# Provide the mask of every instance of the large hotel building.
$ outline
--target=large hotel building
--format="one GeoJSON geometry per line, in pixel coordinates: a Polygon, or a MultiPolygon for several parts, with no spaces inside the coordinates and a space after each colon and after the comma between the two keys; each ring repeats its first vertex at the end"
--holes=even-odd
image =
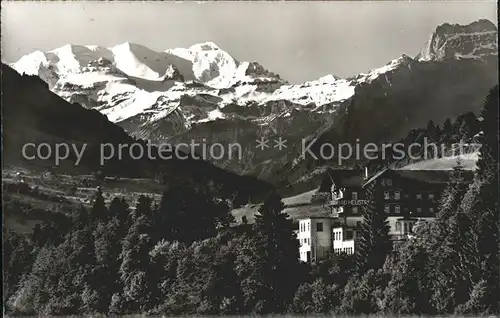
{"type": "MultiPolygon", "coordinates": [[[[406,239],[411,236],[414,228],[417,223],[434,221],[440,198],[452,170],[401,170],[385,169],[371,176],[363,169],[331,171],[326,182],[330,184],[330,201],[327,206],[330,210],[330,217],[311,217],[299,219],[298,239],[300,243],[300,259],[305,262],[312,262],[326,258],[332,253],[337,254],[342,253],[353,254],[356,247],[356,235],[363,220],[362,213],[362,206],[368,203],[365,198],[365,190],[368,185],[374,184],[374,195],[377,206],[386,214],[390,229],[389,233],[393,241],[398,241],[406,239]]],[[[466,171],[467,180],[472,180],[473,171],[466,171]]]]}

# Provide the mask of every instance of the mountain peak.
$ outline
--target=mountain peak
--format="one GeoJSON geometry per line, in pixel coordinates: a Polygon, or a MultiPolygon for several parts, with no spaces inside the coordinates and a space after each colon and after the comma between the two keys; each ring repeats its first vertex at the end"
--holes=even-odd
{"type": "Polygon", "coordinates": [[[436,27],[435,33],[448,34],[467,33],[488,32],[493,31],[497,31],[497,27],[490,21],[486,19],[480,19],[470,23],[466,25],[445,23],[440,25],[436,27]]]}
{"type": "Polygon", "coordinates": [[[199,43],[195,44],[190,47],[189,46],[189,50],[194,51],[210,51],[221,50],[220,47],[213,42],[205,42],[203,43],[199,43]]]}
{"type": "Polygon", "coordinates": [[[483,58],[490,55],[496,55],[498,50],[497,47],[497,27],[490,21],[486,19],[481,19],[466,25],[444,23],[438,26],[427,41],[416,59],[420,61],[427,61],[453,59],[474,59],[483,58]]]}

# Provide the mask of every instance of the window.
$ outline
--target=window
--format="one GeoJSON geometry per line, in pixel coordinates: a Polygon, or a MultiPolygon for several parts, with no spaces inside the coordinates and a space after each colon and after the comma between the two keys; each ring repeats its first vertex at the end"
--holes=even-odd
{"type": "Polygon", "coordinates": [[[356,192],[352,192],[352,200],[358,200],[358,193],[356,192]]]}
{"type": "Polygon", "coordinates": [[[418,194],[416,195],[417,199],[422,199],[422,194],[418,194]]]}
{"type": "Polygon", "coordinates": [[[396,200],[400,200],[400,192],[398,191],[396,191],[394,195],[394,197],[396,200]]]}
{"type": "Polygon", "coordinates": [[[357,221],[356,223],[356,227],[360,228],[361,226],[361,221],[357,221]]]}
{"type": "Polygon", "coordinates": [[[428,197],[431,201],[432,200],[434,199],[434,194],[429,194],[428,197]]]}
{"type": "Polygon", "coordinates": [[[392,180],[391,179],[387,179],[386,183],[387,183],[388,186],[392,186],[392,180]]]}
{"type": "Polygon", "coordinates": [[[395,211],[396,213],[400,213],[400,206],[398,205],[395,206],[395,211]]]}
{"type": "Polygon", "coordinates": [[[419,213],[423,212],[422,211],[422,208],[418,208],[415,210],[419,213]]]}
{"type": "Polygon", "coordinates": [[[382,179],[381,182],[382,186],[385,186],[385,179],[382,179]]]}
{"type": "Polygon", "coordinates": [[[390,208],[389,205],[385,205],[384,208],[384,212],[389,213],[390,212],[390,208]]]}
{"type": "Polygon", "coordinates": [[[306,245],[307,241],[307,238],[304,238],[304,242],[306,245]]]}
{"type": "Polygon", "coordinates": [[[322,222],[318,222],[317,224],[316,222],[316,231],[318,232],[322,232],[323,230],[323,224],[322,222]]]}
{"type": "Polygon", "coordinates": [[[433,213],[434,212],[434,208],[432,207],[430,207],[429,210],[429,212],[433,213]]]}
{"type": "Polygon", "coordinates": [[[307,231],[310,231],[310,224],[308,221],[307,226],[307,231]]]}
{"type": "Polygon", "coordinates": [[[356,207],[352,207],[352,212],[353,214],[357,214],[358,212],[358,207],[354,206],[356,207]]]}
{"type": "Polygon", "coordinates": [[[396,231],[401,231],[401,223],[400,222],[396,222],[396,231]]]}
{"type": "Polygon", "coordinates": [[[346,240],[354,239],[353,238],[353,232],[351,231],[347,231],[346,234],[346,240]]]}
{"type": "Polygon", "coordinates": [[[388,191],[385,191],[384,194],[384,198],[385,200],[389,200],[390,199],[390,195],[388,191]]]}

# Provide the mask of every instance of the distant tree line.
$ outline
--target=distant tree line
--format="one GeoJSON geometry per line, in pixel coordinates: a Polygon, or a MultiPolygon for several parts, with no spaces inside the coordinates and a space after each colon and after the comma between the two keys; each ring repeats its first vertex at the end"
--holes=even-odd
{"type": "MultiPolygon", "coordinates": [[[[480,119],[472,112],[468,112],[460,115],[453,121],[448,117],[441,126],[430,120],[425,128],[419,128],[410,130],[406,136],[395,143],[399,143],[405,145],[404,149],[404,159],[415,158],[425,158],[425,151],[427,155],[427,159],[434,158],[438,158],[451,155],[453,145],[457,145],[461,143],[468,144],[477,143],[480,137],[481,125],[480,119]],[[431,146],[425,150],[426,143],[438,145],[436,150],[431,146]],[[409,148],[413,144],[418,144],[422,147],[417,147],[409,148]]],[[[382,149],[376,159],[368,161],[367,166],[370,172],[377,171],[393,163],[400,161],[393,158],[400,158],[402,154],[393,152],[391,148],[382,149]]]]}

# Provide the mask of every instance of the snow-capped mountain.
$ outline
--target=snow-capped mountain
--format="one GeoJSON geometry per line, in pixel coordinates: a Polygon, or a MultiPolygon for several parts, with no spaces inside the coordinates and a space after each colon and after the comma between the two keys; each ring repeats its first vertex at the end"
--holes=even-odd
{"type": "MultiPolygon", "coordinates": [[[[183,142],[190,141],[213,143],[239,143],[244,149],[244,158],[215,161],[219,165],[238,172],[268,177],[276,172],[275,167],[292,163],[297,155],[295,146],[305,137],[328,131],[351,112],[356,113],[361,106],[347,107],[362,100],[372,100],[375,95],[379,98],[391,98],[391,92],[422,95],[420,83],[433,83],[438,79],[449,80],[448,68],[466,68],[468,73],[479,70],[480,83],[485,61],[497,55],[496,27],[489,21],[481,20],[466,26],[444,24],[438,27],[415,60],[406,54],[380,67],[350,78],[339,78],[330,74],[313,81],[292,85],[256,62],[239,61],[212,42],[196,44],[188,48],[176,48],[158,52],[137,44],[127,43],[111,47],[67,45],[48,52],[37,51],[23,57],[11,66],[20,73],[35,74],[48,83],[51,90],[65,99],[99,111],[107,116],[109,120],[123,127],[132,135],[157,141],[183,142]],[[264,151],[255,152],[255,140],[262,137],[279,135],[287,140],[289,147],[279,152],[271,147],[264,151]]],[[[437,95],[444,94],[437,88],[446,84],[434,83],[434,90],[421,98],[438,99],[437,95]]],[[[390,114],[381,107],[374,118],[386,119],[390,114]]],[[[370,124],[377,125],[377,121],[373,119],[370,124]]]]}

